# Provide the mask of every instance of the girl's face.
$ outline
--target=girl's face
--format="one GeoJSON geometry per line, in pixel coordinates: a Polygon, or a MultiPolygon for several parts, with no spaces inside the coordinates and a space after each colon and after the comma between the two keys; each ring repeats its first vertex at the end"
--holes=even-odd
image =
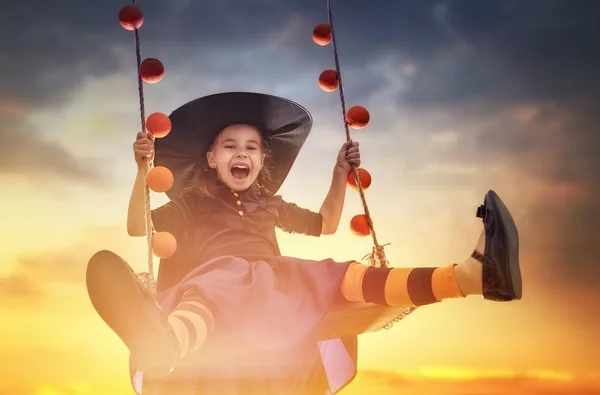
{"type": "Polygon", "coordinates": [[[249,189],[255,181],[264,163],[264,154],[262,148],[262,141],[260,133],[252,126],[238,124],[240,125],[232,125],[224,129],[217,138],[211,149],[207,154],[208,163],[210,167],[216,170],[220,180],[231,189],[235,191],[243,191],[249,189]]]}

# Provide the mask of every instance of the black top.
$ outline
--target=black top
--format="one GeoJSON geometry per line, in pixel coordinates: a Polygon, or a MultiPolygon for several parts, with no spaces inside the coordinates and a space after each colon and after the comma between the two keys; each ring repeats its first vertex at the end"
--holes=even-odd
{"type": "Polygon", "coordinates": [[[216,257],[232,255],[249,260],[258,260],[281,255],[276,237],[275,228],[277,227],[289,233],[295,233],[320,237],[322,229],[322,214],[299,207],[295,204],[284,201],[279,195],[265,198],[261,197],[253,190],[237,193],[223,187],[216,199],[204,197],[195,193],[187,193],[152,211],[152,220],[156,232],[166,231],[174,235],[178,244],[177,252],[170,258],[162,260],[159,270],[157,292],[174,285],[200,264],[216,257]]]}

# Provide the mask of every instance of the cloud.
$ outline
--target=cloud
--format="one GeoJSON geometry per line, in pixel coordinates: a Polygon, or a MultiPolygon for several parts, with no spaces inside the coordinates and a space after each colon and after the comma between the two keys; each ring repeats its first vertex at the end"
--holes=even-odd
{"type": "MultiPolygon", "coordinates": [[[[60,178],[95,186],[105,186],[97,165],[75,155],[63,146],[49,130],[61,129],[59,124],[39,125],[32,121],[35,115],[44,112],[58,112],[80,84],[90,75],[101,76],[110,75],[123,66],[118,37],[121,32],[108,22],[108,13],[103,12],[104,7],[90,8],[76,2],[62,3],[56,7],[48,7],[46,2],[35,1],[26,4],[20,3],[5,10],[0,16],[0,20],[6,31],[19,32],[15,34],[5,34],[0,40],[2,51],[0,55],[0,114],[4,118],[0,128],[0,176],[15,176],[34,182],[35,186],[52,183],[45,180],[60,178]],[[27,29],[23,29],[22,23],[27,23],[27,29]]],[[[57,122],[64,125],[74,113],[61,114],[57,122]]],[[[111,16],[118,26],[117,9],[111,16]]]]}
{"type": "Polygon", "coordinates": [[[7,175],[21,177],[44,184],[58,177],[98,186],[105,185],[106,181],[98,168],[82,158],[77,158],[54,140],[45,138],[42,134],[37,132],[27,121],[6,116],[0,127],[0,139],[2,143],[0,147],[0,176],[7,175]]]}
{"type": "MultiPolygon", "coordinates": [[[[93,227],[82,229],[80,236],[70,244],[62,248],[42,252],[24,253],[15,259],[8,274],[0,278],[0,305],[7,307],[19,306],[25,303],[34,303],[46,294],[49,285],[57,285],[85,286],[85,274],[87,262],[96,251],[107,249],[115,252],[134,265],[147,258],[143,249],[145,245],[145,238],[132,238],[126,234],[125,229],[117,226],[109,226],[105,227],[93,227]]],[[[146,270],[146,267],[140,266],[139,270],[146,270]]]]}
{"type": "MultiPolygon", "coordinates": [[[[415,3],[379,3],[364,7],[364,2],[355,0],[334,6],[334,18],[344,70],[348,72],[347,89],[352,96],[365,96],[364,87],[375,89],[384,87],[385,81],[363,71],[375,60],[391,53],[401,53],[416,71],[407,101],[401,104],[418,106],[422,103],[453,103],[456,98],[468,99],[473,97],[500,98],[517,93],[535,98],[557,90],[552,85],[569,90],[593,87],[583,82],[593,75],[598,57],[593,37],[595,16],[600,12],[600,8],[592,3],[583,7],[560,2],[500,3],[484,7],[475,0],[455,4],[430,1],[415,3]]],[[[314,24],[327,21],[326,5],[283,1],[278,2],[257,0],[250,3],[230,0],[214,3],[179,2],[175,5],[142,4],[146,19],[141,31],[142,55],[163,57],[177,64],[187,63],[202,53],[203,64],[194,63],[191,68],[206,71],[209,63],[222,75],[248,73],[262,61],[272,65],[267,73],[276,69],[282,57],[292,57],[299,62],[299,68],[332,63],[331,46],[323,48],[316,46],[309,37],[314,24]],[[258,51],[255,56],[234,54],[239,48],[256,49],[266,44],[277,51],[269,53],[258,51]]],[[[87,75],[101,76],[131,67],[134,60],[132,34],[119,27],[116,16],[121,6],[104,1],[92,10],[76,2],[51,8],[39,1],[16,6],[2,16],[7,28],[14,28],[32,8],[44,11],[31,19],[31,33],[13,36],[7,44],[11,57],[7,66],[10,75],[19,76],[14,82],[18,87],[11,96],[34,89],[32,97],[43,102],[61,92],[67,92],[87,75]]]]}
{"type": "Polygon", "coordinates": [[[25,274],[17,272],[13,272],[3,277],[0,277],[0,306],[5,305],[11,305],[9,306],[26,304],[37,301],[42,296],[41,285],[36,280],[25,274]]]}
{"type": "MultiPolygon", "coordinates": [[[[593,80],[600,60],[597,40],[592,39],[598,31],[594,21],[600,13],[600,6],[593,3],[575,5],[564,1],[533,1],[526,3],[506,1],[484,6],[480,2],[445,3],[442,22],[436,18],[445,31],[450,27],[455,34],[449,36],[446,43],[436,37],[434,41],[435,50],[419,52],[419,61],[422,73],[416,75],[410,91],[405,97],[403,105],[415,106],[436,104],[449,106],[481,99],[485,101],[503,102],[515,100],[534,101],[551,97],[566,101],[574,97],[598,97],[598,88],[588,82],[593,80]]],[[[404,52],[403,43],[399,43],[398,50],[404,52]]]]}
{"type": "Polygon", "coordinates": [[[482,371],[476,372],[459,370],[453,370],[453,377],[436,376],[368,370],[360,371],[354,383],[345,390],[350,395],[371,392],[376,390],[380,393],[395,393],[399,391],[407,395],[420,394],[455,395],[474,395],[478,394],[495,395],[543,395],[547,394],[564,395],[575,393],[589,395],[600,394],[600,382],[597,378],[575,377],[571,374],[562,372],[502,372],[504,373],[482,371]]]}

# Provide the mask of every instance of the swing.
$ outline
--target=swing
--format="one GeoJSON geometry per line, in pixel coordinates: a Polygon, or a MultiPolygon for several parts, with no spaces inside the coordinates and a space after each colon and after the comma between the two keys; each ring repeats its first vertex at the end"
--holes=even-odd
{"type": "MultiPolygon", "coordinates": [[[[345,307],[331,311],[317,330],[316,336],[319,341],[342,338],[391,328],[395,324],[416,310],[418,307],[392,307],[360,302],[346,304],[345,307]]],[[[144,166],[145,186],[145,207],[146,221],[148,272],[137,274],[141,281],[148,290],[155,294],[157,283],[154,276],[153,255],[165,260],[173,255],[178,246],[174,236],[166,232],[155,232],[152,222],[150,199],[150,189],[160,193],[168,191],[173,184],[173,175],[167,167],[155,166],[149,159],[144,166]]],[[[144,103],[143,82],[152,83],[160,82],[164,74],[164,67],[159,60],[151,58],[141,61],[140,43],[138,30],[143,22],[143,15],[138,5],[138,0],[134,0],[133,5],[128,5],[122,8],[119,14],[120,23],[125,29],[134,31],[138,73],[138,84],[142,130],[158,138],[166,136],[172,129],[169,117],[162,113],[153,113],[146,120],[144,103]]],[[[328,24],[318,24],[314,29],[312,35],[314,42],[322,47],[332,43],[336,70],[326,70],[319,76],[318,83],[325,92],[332,92],[339,88],[346,139],[350,139],[349,128],[360,129],[366,126],[370,118],[368,111],[360,106],[355,106],[346,111],[346,107],[332,14],[331,0],[327,0],[328,16],[328,24]]],[[[371,253],[367,255],[369,265],[387,268],[389,263],[384,253],[384,245],[379,244],[366,200],[364,190],[370,186],[371,178],[366,170],[352,165],[353,177],[349,175],[348,184],[359,193],[364,213],[353,217],[350,224],[352,231],[356,234],[363,237],[371,235],[374,245],[371,253]]]]}

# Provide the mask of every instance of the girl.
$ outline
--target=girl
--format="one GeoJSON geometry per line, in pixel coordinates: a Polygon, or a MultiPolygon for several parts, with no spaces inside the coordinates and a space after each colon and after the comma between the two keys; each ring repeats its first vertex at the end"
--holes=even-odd
{"type": "MultiPolygon", "coordinates": [[[[154,230],[171,232],[179,242],[176,255],[160,263],[156,300],[146,291],[125,261],[110,251],[100,251],[93,256],[87,266],[87,287],[94,308],[130,349],[130,363],[136,391],[142,392],[138,379],[143,376],[145,393],[151,382],[157,393],[224,394],[333,394],[352,380],[356,371],[356,358],[340,340],[318,343],[313,334],[330,310],[357,301],[396,306],[419,306],[477,294],[494,301],[521,299],[521,281],[518,254],[518,234],[510,213],[495,192],[489,191],[477,213],[485,225],[473,253],[463,262],[435,268],[375,268],[355,262],[313,261],[281,256],[274,229],[316,237],[336,233],[342,212],[348,172],[361,161],[357,142],[347,141],[340,149],[333,169],[331,186],[318,213],[298,206],[275,195],[291,168],[312,127],[311,115],[298,104],[274,96],[250,93],[223,93],[200,98],[173,111],[171,134],[155,142],[151,136],[139,132],[133,148],[140,169],[146,159],[170,168],[176,180],[168,195],[172,201],[152,211],[154,230]],[[235,345],[217,342],[232,333],[245,342],[244,352],[235,345]],[[336,368],[348,367],[338,375],[330,369],[333,354],[336,368]],[[325,346],[334,351],[328,355],[321,350],[325,346]],[[211,344],[218,352],[209,353],[211,344]]],[[[140,170],[131,195],[127,226],[131,236],[145,236],[144,179],[140,170]]]]}

